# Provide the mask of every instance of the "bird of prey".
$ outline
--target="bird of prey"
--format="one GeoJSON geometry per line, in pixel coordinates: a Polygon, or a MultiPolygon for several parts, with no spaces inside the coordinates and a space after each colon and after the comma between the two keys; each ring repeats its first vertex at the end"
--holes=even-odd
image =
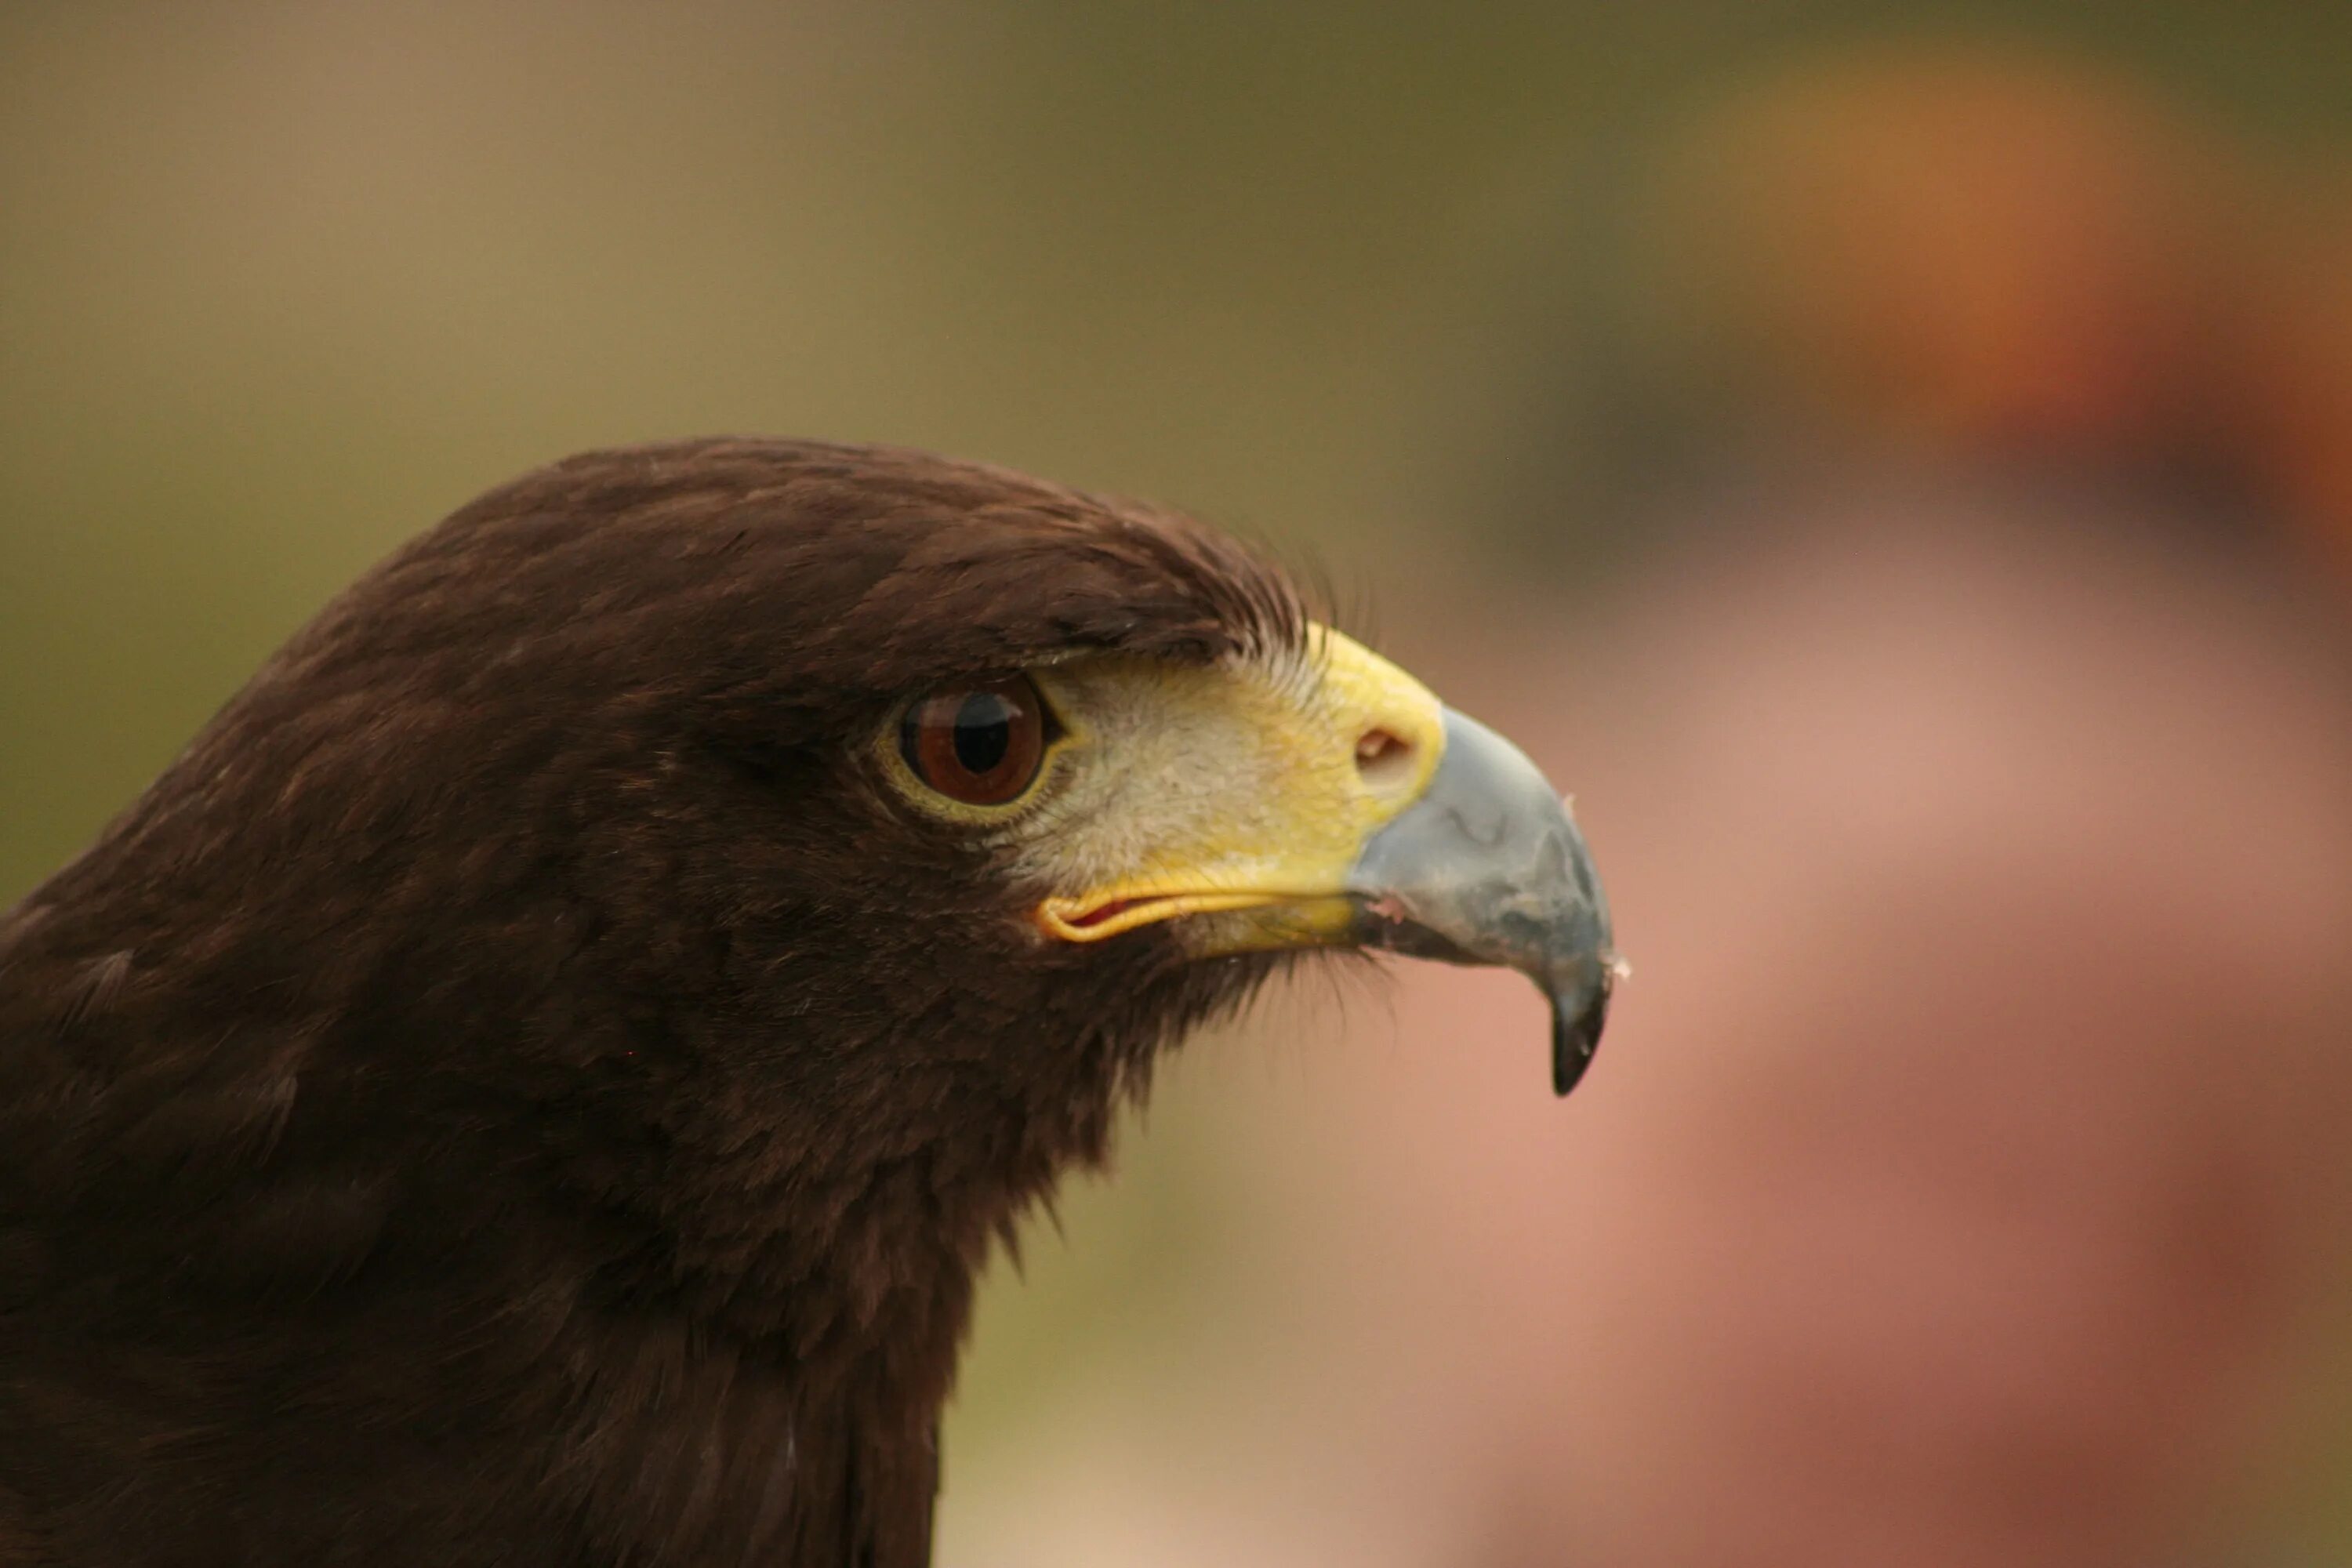
{"type": "Polygon", "coordinates": [[[928,1560],[940,1410],[985,1251],[1066,1167],[1101,1162],[1118,1108],[1145,1089],[1156,1054],[1313,949],[1379,947],[1523,969],[1553,995],[1555,1069],[1563,1092],[1597,1041],[1612,972],[1609,920],[1582,839],[1533,763],[1374,654],[1313,618],[1282,574],[1185,516],[903,449],[720,438],[587,454],[486,494],[376,566],[284,647],[88,851],[0,918],[0,1566],[76,1568],[734,1564],[915,1568],[928,1560]]]}

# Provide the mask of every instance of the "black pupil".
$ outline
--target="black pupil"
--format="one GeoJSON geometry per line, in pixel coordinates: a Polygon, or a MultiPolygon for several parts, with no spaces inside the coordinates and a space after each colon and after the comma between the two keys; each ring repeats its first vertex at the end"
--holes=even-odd
{"type": "Polygon", "coordinates": [[[957,763],[974,775],[985,775],[1003,763],[1012,746],[1012,726],[1016,713],[1012,704],[997,693],[979,692],[966,697],[956,711],[952,742],[957,763]]]}

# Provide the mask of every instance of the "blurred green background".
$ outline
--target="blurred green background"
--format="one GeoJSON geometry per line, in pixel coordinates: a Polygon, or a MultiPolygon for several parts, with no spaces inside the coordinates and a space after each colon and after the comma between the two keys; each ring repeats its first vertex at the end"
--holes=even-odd
{"type": "Polygon", "coordinates": [[[1511,356],[1530,336],[1566,335],[1598,214],[1580,207],[1596,166],[1792,58],[1900,29],[2030,40],[2116,60],[2299,153],[2340,149],[2352,19],[2336,6],[2147,4],[1871,7],[1744,2],[1633,5],[918,6],[139,6],[11,4],[0,15],[0,732],[9,736],[0,891],[19,891],[83,841],[320,599],[397,540],[510,472],[587,445],[712,430],[799,432],[928,445],[1176,502],[1341,558],[1430,534],[1474,549],[1500,540],[1479,433],[1519,392],[1511,356]]]}
{"type": "MultiPolygon", "coordinates": [[[[1603,615],[1693,534],[1675,498],[1727,475],[2032,451],[2084,474],[2219,475],[2235,536],[2287,560],[2340,561],[2345,355],[2281,368],[2213,323],[2319,279],[2309,315],[2243,329],[2263,345],[2342,342],[2352,7],[2303,4],[1798,5],[1759,0],[1528,5],[0,5],[0,905],[27,891],[129,801],[272,647],[375,556],[492,482],[579,447],[681,434],[765,431],[921,445],[1184,506],[1311,560],[1432,676],[1476,674],[1478,640],[1570,605],[1603,615]],[[2126,184],[2112,267],[2043,220],[2082,210],[2060,192],[2020,223],[1874,241],[1939,204],[1937,155],[1970,156],[1969,124],[2064,126],[2084,104],[2085,181],[2126,184]],[[2014,367],[2081,308],[2031,298],[2053,255],[2102,309],[2117,277],[2147,293],[2055,372],[2014,367]],[[2191,317],[2193,351],[2132,357],[2191,317]],[[1978,302],[1950,330],[1913,325],[1962,295],[1978,302]]],[[[1272,1450],[1229,1443],[1246,1394],[1382,1421],[1349,1378],[1379,1379],[1391,1350],[1371,1329],[1283,1320],[1261,1281],[1308,1241],[1256,1225],[1269,1164],[1233,1103],[1254,1096],[1305,1119],[1359,1046],[1306,999],[1180,1063],[1115,1187],[1070,1194],[1064,1241],[1034,1226],[1026,1283],[995,1270],[950,1431],[943,1562],[1087,1562],[1078,1520],[1117,1511],[1137,1468],[1192,1452],[1198,1472],[1160,1479],[1211,1511],[1315,1421],[1269,1415],[1272,1450]],[[1298,1334],[1336,1345],[1332,1368],[1299,1373],[1298,1334]]],[[[2352,1561],[2339,1467],[2305,1443],[2229,1514],[2223,1543],[2289,1542],[2352,1561]]],[[[1375,1561],[1318,1520],[1341,1485],[1288,1524],[1240,1506],[1171,1561],[1375,1561]]],[[[1551,1562],[1466,1504],[1390,1542],[1420,1562],[1551,1562]]],[[[1424,1048],[1382,1030],[1371,1003],[1378,1061],[1424,1048]]],[[[2332,1374],[2299,1361],[2325,1423],[2332,1374]]]]}

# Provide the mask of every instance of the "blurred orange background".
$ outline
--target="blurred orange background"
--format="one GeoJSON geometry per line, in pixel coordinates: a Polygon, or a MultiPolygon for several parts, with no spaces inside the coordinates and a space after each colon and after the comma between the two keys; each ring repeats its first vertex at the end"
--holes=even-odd
{"type": "Polygon", "coordinates": [[[1633,966],[1596,1069],[1569,1102],[1548,1096],[1539,1003],[1511,976],[1419,967],[1311,978],[1171,1066],[1113,1184],[1079,1186],[990,1284],[949,1436],[943,1564],[2157,1568],[2352,1560],[2352,10],[2312,5],[1582,4],[1243,7],[9,5],[0,26],[0,903],[26,891],[133,795],[271,647],[374,556],[497,479],[583,446],[725,429],[911,442],[1192,508],[1315,566],[1351,620],[1457,704],[1517,736],[1580,802],[1633,966]]]}

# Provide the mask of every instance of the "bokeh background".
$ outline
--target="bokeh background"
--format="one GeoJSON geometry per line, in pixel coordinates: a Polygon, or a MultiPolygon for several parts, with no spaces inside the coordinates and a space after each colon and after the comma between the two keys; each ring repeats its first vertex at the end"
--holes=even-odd
{"type": "Polygon", "coordinates": [[[1601,1061],[1571,1101],[1549,1098],[1538,1004],[1512,976],[1423,969],[1302,985],[1174,1065],[1111,1185],[1079,1185],[991,1280],[950,1434],[941,1561],[992,1564],[2139,1568],[2352,1563],[2352,9],[2291,0],[1883,6],[1722,0],[1497,5],[137,5],[0,3],[0,904],[27,890],[129,800],[272,647],[372,558],[495,480],[581,447],[745,430],[911,442],[1188,506],[1317,566],[1353,622],[1576,790],[1634,969],[1601,1061]]]}

